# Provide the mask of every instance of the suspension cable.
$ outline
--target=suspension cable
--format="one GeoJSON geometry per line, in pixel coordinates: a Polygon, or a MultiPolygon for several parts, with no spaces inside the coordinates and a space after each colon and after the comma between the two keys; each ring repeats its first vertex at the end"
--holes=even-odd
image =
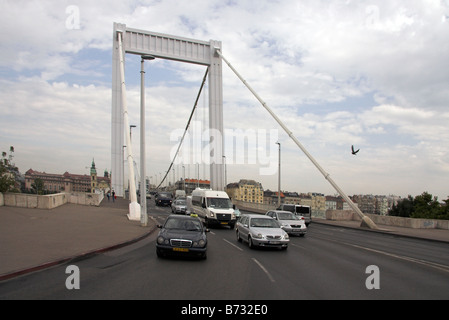
{"type": "Polygon", "coordinates": [[[169,173],[173,165],[181,147],[188,129],[194,113],[195,111],[207,77],[208,72],[209,70],[209,66],[206,70],[197,96],[192,110],[189,118],[184,132],[180,142],[177,149],[176,154],[175,154],[171,163],[164,177],[161,181],[157,187],[158,190],[161,185],[162,185],[169,173]]]}
{"type": "Polygon", "coordinates": [[[243,83],[253,94],[256,98],[284,130],[315,166],[321,173],[325,178],[344,199],[348,204],[360,217],[364,223],[368,225],[369,228],[374,229],[378,229],[377,225],[367,216],[362,213],[361,211],[353,202],[334,181],[330,176],[318,163],[293,134],[288,128],[260,97],[255,91],[230,63],[223,55],[217,47],[216,52],[230,68],[243,83]]]}

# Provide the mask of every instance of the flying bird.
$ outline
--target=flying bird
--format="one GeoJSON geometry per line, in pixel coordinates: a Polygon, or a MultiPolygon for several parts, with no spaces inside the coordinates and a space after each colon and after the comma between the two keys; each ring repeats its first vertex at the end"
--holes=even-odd
{"type": "Polygon", "coordinates": [[[360,150],[359,148],[356,152],[354,149],[354,147],[352,144],[351,150],[352,148],[352,153],[353,155],[357,155],[357,154],[360,150]]]}

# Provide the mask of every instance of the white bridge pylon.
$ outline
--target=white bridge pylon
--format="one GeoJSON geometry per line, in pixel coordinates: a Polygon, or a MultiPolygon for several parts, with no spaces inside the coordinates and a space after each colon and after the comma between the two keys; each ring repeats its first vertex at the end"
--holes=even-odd
{"type": "MultiPolygon", "coordinates": [[[[209,67],[209,126],[210,132],[219,132],[223,138],[223,106],[222,73],[222,59],[216,52],[221,49],[221,42],[213,40],[207,41],[196,40],[158,33],[129,28],[124,24],[114,23],[113,40],[112,71],[112,105],[111,128],[111,153],[112,187],[118,196],[124,196],[124,157],[125,135],[126,131],[126,141],[129,134],[129,129],[124,127],[127,117],[126,102],[126,89],[121,69],[123,67],[126,54],[149,55],[159,58],[202,65],[209,67]]],[[[211,188],[215,190],[224,190],[223,171],[223,148],[224,144],[223,139],[211,139],[209,144],[211,149],[210,164],[210,172],[211,188]]],[[[128,158],[132,158],[132,148],[127,148],[128,158]]],[[[134,195],[130,195],[131,203],[136,199],[134,186],[133,191],[134,195]]],[[[130,174],[134,170],[130,168],[130,174]]],[[[129,216],[133,216],[132,211],[129,216]]]]}

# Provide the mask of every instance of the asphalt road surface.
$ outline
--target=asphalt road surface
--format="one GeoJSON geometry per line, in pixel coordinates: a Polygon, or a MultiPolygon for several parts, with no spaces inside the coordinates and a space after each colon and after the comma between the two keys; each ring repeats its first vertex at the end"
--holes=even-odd
{"type": "MultiPolygon", "coordinates": [[[[234,231],[227,227],[212,228],[208,236],[208,259],[202,260],[175,258],[157,258],[155,248],[157,230],[144,240],[126,247],[62,265],[0,283],[0,299],[115,299],[211,300],[254,300],[357,299],[449,299],[449,245],[441,243],[311,223],[306,237],[291,237],[288,250],[264,249],[250,250],[246,243],[237,242],[234,231]],[[79,271],[73,272],[73,265],[79,271]],[[79,275],[78,281],[72,276],[79,275]]],[[[161,224],[170,212],[169,208],[155,208],[150,199],[149,204],[149,214],[161,224]]]]}

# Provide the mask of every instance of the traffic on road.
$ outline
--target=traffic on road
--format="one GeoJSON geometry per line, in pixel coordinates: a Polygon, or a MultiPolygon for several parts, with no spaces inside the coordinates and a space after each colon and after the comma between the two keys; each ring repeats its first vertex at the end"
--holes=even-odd
{"type": "MultiPolygon", "coordinates": [[[[313,222],[308,226],[306,236],[288,235],[285,229],[279,228],[279,222],[266,215],[257,215],[241,210],[241,216],[234,226],[227,224],[212,224],[207,228],[199,217],[172,213],[170,206],[157,206],[155,202],[148,201],[149,220],[159,227],[146,238],[134,244],[112,251],[103,253],[0,283],[0,299],[119,299],[188,300],[177,312],[192,310],[201,306],[200,302],[212,300],[250,302],[256,300],[296,300],[423,299],[449,299],[449,249],[446,243],[399,237],[394,235],[330,226],[313,222]],[[208,259],[202,259],[201,248],[205,249],[208,259]],[[251,237],[251,245],[248,236],[251,228],[255,229],[251,237]],[[252,224],[251,219],[268,219],[252,224]],[[279,238],[268,231],[277,230],[279,238]],[[184,255],[195,251],[199,256],[184,255]],[[263,245],[263,240],[272,242],[263,245]],[[287,249],[281,250],[283,243],[287,249]],[[249,229],[244,234],[243,228],[249,229]]],[[[215,313],[226,310],[224,306],[216,309],[215,313]]],[[[268,303],[267,315],[272,310],[268,303]]]]}

